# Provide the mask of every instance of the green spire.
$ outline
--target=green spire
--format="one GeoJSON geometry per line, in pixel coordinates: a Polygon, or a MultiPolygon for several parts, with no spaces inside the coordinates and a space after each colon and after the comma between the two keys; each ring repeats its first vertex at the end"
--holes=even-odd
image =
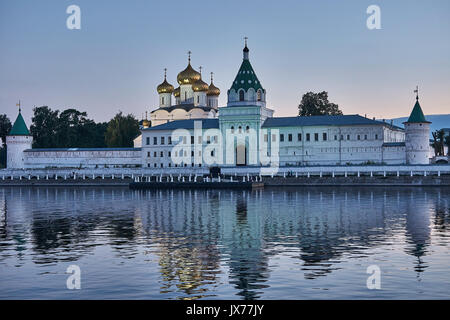
{"type": "Polygon", "coordinates": [[[9,133],[10,136],[30,136],[30,133],[22,116],[21,113],[20,109],[19,108],[19,113],[16,119],[12,128],[9,133]]]}
{"type": "Polygon", "coordinates": [[[231,89],[237,91],[240,89],[244,89],[246,92],[249,88],[253,88],[256,92],[259,88],[260,89],[264,90],[259,81],[255,73],[249,60],[249,50],[247,46],[247,40],[246,38],[245,45],[243,50],[243,54],[244,58],[237,75],[232,85],[231,89]]]}
{"type": "Polygon", "coordinates": [[[418,96],[416,99],[416,102],[408,120],[407,123],[430,123],[426,120],[421,107],[418,100],[418,96]]]}

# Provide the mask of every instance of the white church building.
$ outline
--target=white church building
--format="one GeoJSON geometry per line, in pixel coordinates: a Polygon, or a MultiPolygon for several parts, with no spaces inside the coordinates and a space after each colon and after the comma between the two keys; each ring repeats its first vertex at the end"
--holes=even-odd
{"type": "Polygon", "coordinates": [[[192,68],[189,54],[188,67],[177,75],[178,88],[174,88],[166,79],[157,88],[159,99],[159,107],[150,112],[150,121],[144,119],[140,137],[135,138],[135,148],[107,148],[33,149],[31,135],[20,112],[7,138],[7,167],[15,169],[72,168],[141,168],[152,169],[188,167],[262,167],[269,166],[292,167],[326,165],[379,164],[393,165],[430,163],[430,122],[426,120],[420,105],[418,95],[410,116],[402,128],[389,123],[357,115],[274,117],[274,110],[266,108],[266,93],[250,62],[247,44],[243,50],[243,60],[238,72],[227,93],[228,97],[227,106],[218,107],[219,88],[215,87],[212,76],[209,85],[203,81],[201,73],[192,68]]]}

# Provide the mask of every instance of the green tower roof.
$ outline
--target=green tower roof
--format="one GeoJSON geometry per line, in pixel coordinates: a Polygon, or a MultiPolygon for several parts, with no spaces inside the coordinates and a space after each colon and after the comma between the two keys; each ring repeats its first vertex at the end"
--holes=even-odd
{"type": "Polygon", "coordinates": [[[9,133],[10,136],[19,135],[24,136],[28,136],[31,134],[30,133],[22,116],[20,111],[19,109],[19,113],[16,119],[12,128],[9,133]]]}
{"type": "Polygon", "coordinates": [[[426,120],[421,107],[417,98],[416,102],[408,120],[406,123],[431,123],[426,120]]]}
{"type": "Polygon", "coordinates": [[[253,88],[256,92],[259,88],[260,89],[264,90],[256,75],[248,58],[249,50],[246,45],[243,51],[244,53],[244,58],[237,75],[230,89],[234,89],[236,91],[243,88],[246,92],[249,88],[253,88]]]}

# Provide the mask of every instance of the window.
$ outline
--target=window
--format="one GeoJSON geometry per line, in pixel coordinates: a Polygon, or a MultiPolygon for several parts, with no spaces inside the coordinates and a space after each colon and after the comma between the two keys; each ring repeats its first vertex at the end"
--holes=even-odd
{"type": "Polygon", "coordinates": [[[367,134],[364,135],[364,140],[367,140],[367,134]]]}
{"type": "Polygon", "coordinates": [[[317,133],[314,134],[314,139],[315,141],[319,141],[319,134],[317,133]]]}
{"type": "Polygon", "coordinates": [[[308,132],[306,135],[306,141],[310,141],[310,135],[308,132]]]}
{"type": "Polygon", "coordinates": [[[211,142],[210,136],[207,136],[207,144],[210,144],[211,142]]]}
{"type": "Polygon", "coordinates": [[[164,104],[164,97],[161,98],[161,103],[164,104]]]}
{"type": "Polygon", "coordinates": [[[199,102],[200,98],[199,100],[200,96],[197,96],[197,102],[199,105],[200,100],[199,102]]]}
{"type": "Polygon", "coordinates": [[[191,136],[191,145],[195,143],[194,138],[194,136],[191,136]]]}
{"type": "Polygon", "coordinates": [[[244,92],[245,91],[241,90],[239,92],[239,101],[244,101],[244,92]]]}
{"type": "Polygon", "coordinates": [[[171,157],[171,151],[168,151],[168,157],[171,157]]]}
{"type": "Polygon", "coordinates": [[[231,133],[234,133],[234,126],[231,126],[231,133]]]}
{"type": "Polygon", "coordinates": [[[238,132],[241,133],[242,133],[242,128],[240,125],[238,128],[238,132]]]}
{"type": "Polygon", "coordinates": [[[150,159],[151,153],[152,152],[147,152],[147,157],[149,157],[150,159]]]}
{"type": "Polygon", "coordinates": [[[375,137],[376,140],[378,140],[378,134],[376,134],[375,137]]]}
{"type": "Polygon", "coordinates": [[[302,134],[300,133],[298,133],[298,141],[302,141],[302,134]]]}
{"type": "Polygon", "coordinates": [[[323,133],[323,141],[327,141],[327,133],[323,133]]]}
{"type": "Polygon", "coordinates": [[[250,126],[246,126],[246,132],[248,133],[250,128],[248,127],[250,126]]]}
{"type": "Polygon", "coordinates": [[[340,137],[340,140],[343,140],[344,138],[344,136],[342,134],[340,137]]]}
{"type": "Polygon", "coordinates": [[[153,140],[153,144],[156,145],[157,145],[157,137],[154,137],[153,140]]]}
{"type": "Polygon", "coordinates": [[[148,136],[146,139],[146,145],[149,145],[150,143],[150,139],[148,136]]]}
{"type": "Polygon", "coordinates": [[[185,100],[187,100],[187,92],[185,92],[185,94],[184,97],[185,95],[185,100]]]}
{"type": "Polygon", "coordinates": [[[194,151],[191,151],[191,157],[194,157],[194,151]]]}
{"type": "Polygon", "coordinates": [[[164,145],[165,143],[165,137],[161,137],[161,145],[164,145]]]}
{"type": "Polygon", "coordinates": [[[360,140],[360,135],[357,135],[357,140],[360,140]]]}
{"type": "Polygon", "coordinates": [[[347,135],[347,140],[350,140],[350,135],[347,135]]]}
{"type": "Polygon", "coordinates": [[[211,156],[214,157],[214,150],[211,151],[211,156]]]}
{"type": "Polygon", "coordinates": [[[280,142],[284,142],[284,134],[280,134],[280,142]]]}
{"type": "Polygon", "coordinates": [[[258,90],[257,93],[257,101],[261,101],[262,99],[262,97],[261,90],[258,90]]]}
{"type": "Polygon", "coordinates": [[[162,164],[161,162],[160,167],[163,168],[163,163],[162,164]]]}
{"type": "Polygon", "coordinates": [[[291,142],[292,142],[292,134],[288,134],[288,141],[291,142]]]}
{"type": "Polygon", "coordinates": [[[337,140],[337,135],[334,135],[334,140],[337,140]]]}
{"type": "Polygon", "coordinates": [[[266,134],[264,134],[264,142],[268,142],[268,135],[266,134]]]}
{"type": "Polygon", "coordinates": [[[157,152],[154,152],[154,157],[157,157],[157,152]]]}
{"type": "Polygon", "coordinates": [[[168,144],[171,145],[172,143],[172,139],[170,135],[168,138],[168,144]]]}
{"type": "Polygon", "coordinates": [[[161,158],[162,157],[164,157],[164,154],[162,150],[160,153],[161,158]]]}

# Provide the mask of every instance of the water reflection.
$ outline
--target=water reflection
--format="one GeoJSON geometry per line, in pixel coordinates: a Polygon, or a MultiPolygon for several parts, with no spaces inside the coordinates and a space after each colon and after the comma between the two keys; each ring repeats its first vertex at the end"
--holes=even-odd
{"type": "Polygon", "coordinates": [[[323,278],[343,269],[342,264],[355,259],[369,258],[375,250],[391,245],[400,246],[405,253],[414,258],[414,269],[419,280],[429,266],[427,256],[435,233],[437,245],[449,248],[449,190],[436,188],[330,188],[270,189],[254,191],[225,191],[167,190],[131,191],[127,189],[105,188],[0,188],[0,264],[12,268],[24,267],[27,256],[34,264],[43,266],[79,260],[96,254],[96,248],[110,247],[113,254],[102,258],[112,261],[137,259],[146,254],[157,261],[158,270],[147,270],[138,275],[144,278],[157,271],[159,292],[162,297],[189,299],[220,296],[221,289],[231,285],[234,294],[243,299],[260,299],[271,287],[270,276],[281,267],[274,262],[281,257],[298,260],[296,272],[307,281],[323,278]]]}

